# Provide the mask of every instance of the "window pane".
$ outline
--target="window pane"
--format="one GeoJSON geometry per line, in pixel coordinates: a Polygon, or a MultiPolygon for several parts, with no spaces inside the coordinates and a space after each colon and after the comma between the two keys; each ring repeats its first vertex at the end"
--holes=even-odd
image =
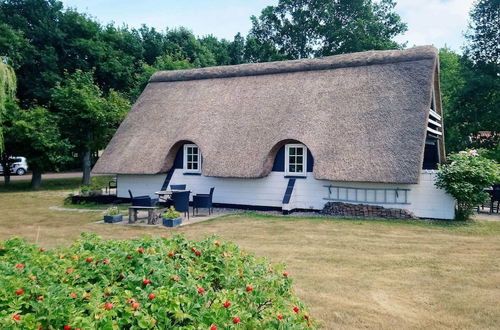
{"type": "Polygon", "coordinates": [[[295,155],[295,149],[297,148],[291,147],[289,149],[289,154],[291,155],[295,155]]]}
{"type": "Polygon", "coordinates": [[[192,159],[193,156],[189,154],[187,156],[187,161],[190,162],[194,159],[192,159]]]}
{"type": "Polygon", "coordinates": [[[297,152],[296,150],[297,155],[303,155],[303,148],[297,148],[297,152]]]}
{"type": "Polygon", "coordinates": [[[193,154],[198,154],[198,148],[197,147],[193,147],[192,150],[193,154]]]}
{"type": "Polygon", "coordinates": [[[194,157],[192,158],[194,162],[197,162],[198,160],[198,156],[199,155],[195,154],[191,157],[194,157]]]}
{"type": "Polygon", "coordinates": [[[301,156],[297,156],[296,159],[296,163],[301,164],[303,164],[303,157],[301,156]]]}
{"type": "Polygon", "coordinates": [[[303,165],[297,165],[296,167],[297,171],[295,172],[303,172],[303,165]]]}
{"type": "Polygon", "coordinates": [[[188,162],[187,165],[187,169],[192,169],[192,163],[188,162]]]}
{"type": "Polygon", "coordinates": [[[192,169],[197,170],[198,168],[198,163],[193,163],[192,165],[192,169]]]}
{"type": "Polygon", "coordinates": [[[293,172],[291,173],[295,172],[295,165],[289,165],[289,172],[293,172]]]}

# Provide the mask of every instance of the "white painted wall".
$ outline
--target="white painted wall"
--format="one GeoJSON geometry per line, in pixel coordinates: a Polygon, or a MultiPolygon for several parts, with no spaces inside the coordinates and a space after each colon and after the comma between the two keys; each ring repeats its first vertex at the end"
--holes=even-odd
{"type": "MultiPolygon", "coordinates": [[[[210,187],[215,187],[214,198],[215,203],[280,207],[287,210],[299,208],[306,209],[322,209],[327,200],[323,199],[328,196],[328,189],[323,185],[330,185],[366,188],[390,188],[411,189],[408,193],[408,204],[378,204],[388,208],[403,208],[409,210],[419,217],[424,218],[453,219],[455,202],[452,197],[434,186],[435,171],[422,170],[419,184],[403,185],[374,183],[340,182],[314,179],[312,173],[307,173],[307,179],[297,179],[289,205],[283,205],[282,201],[288,181],[283,172],[271,172],[267,177],[255,179],[222,178],[191,175],[184,175],[182,169],[176,169],[169,184],[186,184],[193,194],[209,192],[210,187]]],[[[128,197],[128,189],[131,189],[134,195],[149,195],[153,197],[157,197],[154,192],[160,190],[166,175],[117,175],[118,197],[128,197]]]]}

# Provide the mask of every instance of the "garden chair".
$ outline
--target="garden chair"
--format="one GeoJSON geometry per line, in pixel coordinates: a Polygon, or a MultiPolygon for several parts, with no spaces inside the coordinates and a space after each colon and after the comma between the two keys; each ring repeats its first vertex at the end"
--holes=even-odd
{"type": "Polygon", "coordinates": [[[156,202],[157,204],[157,199],[152,199],[150,196],[146,195],[140,196],[136,196],[134,197],[130,189],[128,190],[131,200],[131,205],[134,206],[155,206],[156,202]]]}
{"type": "Polygon", "coordinates": [[[189,199],[190,191],[177,191],[179,192],[174,191],[172,194],[172,204],[174,207],[178,212],[184,212],[185,217],[187,212],[187,217],[189,220],[189,199]]]}
{"type": "Polygon", "coordinates": [[[500,205],[500,184],[494,184],[490,198],[490,214],[494,212],[496,207],[496,213],[500,212],[499,211],[500,205]],[[495,204],[496,202],[496,206],[495,208],[495,204]]]}
{"type": "Polygon", "coordinates": [[[186,184],[179,184],[175,185],[170,185],[170,189],[173,190],[186,190],[186,184]]]}
{"type": "Polygon", "coordinates": [[[212,212],[212,202],[213,194],[215,187],[212,187],[209,194],[197,194],[193,196],[193,216],[196,208],[196,213],[198,213],[198,209],[201,208],[208,208],[209,216],[212,212]]]}

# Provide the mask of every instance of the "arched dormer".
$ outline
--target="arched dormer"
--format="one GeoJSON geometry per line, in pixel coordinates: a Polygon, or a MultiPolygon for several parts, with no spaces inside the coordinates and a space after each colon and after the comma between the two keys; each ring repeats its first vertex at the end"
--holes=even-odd
{"type": "Polygon", "coordinates": [[[202,155],[200,147],[195,143],[191,141],[187,140],[181,140],[174,144],[170,149],[167,158],[167,162],[171,163],[166,165],[170,168],[183,170],[184,174],[192,174],[197,175],[201,174],[202,170],[202,155]]]}
{"type": "Polygon", "coordinates": [[[272,171],[277,172],[282,172],[286,176],[292,176],[303,177],[307,176],[307,173],[313,171],[314,163],[314,159],[312,154],[308,147],[302,142],[295,140],[285,140],[276,144],[271,150],[275,150],[275,154],[273,158],[273,162],[272,171]]]}

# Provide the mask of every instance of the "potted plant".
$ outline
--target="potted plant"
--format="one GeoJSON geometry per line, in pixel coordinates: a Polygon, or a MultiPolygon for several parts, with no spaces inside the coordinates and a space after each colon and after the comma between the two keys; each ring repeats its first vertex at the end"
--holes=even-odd
{"type": "Polygon", "coordinates": [[[115,206],[107,209],[104,213],[104,222],[108,223],[112,223],[121,222],[123,218],[122,214],[120,214],[119,208],[115,206]]]}
{"type": "Polygon", "coordinates": [[[175,227],[181,225],[182,221],[179,211],[178,213],[173,206],[169,206],[171,207],[163,214],[163,225],[167,227],[175,227]]]}

